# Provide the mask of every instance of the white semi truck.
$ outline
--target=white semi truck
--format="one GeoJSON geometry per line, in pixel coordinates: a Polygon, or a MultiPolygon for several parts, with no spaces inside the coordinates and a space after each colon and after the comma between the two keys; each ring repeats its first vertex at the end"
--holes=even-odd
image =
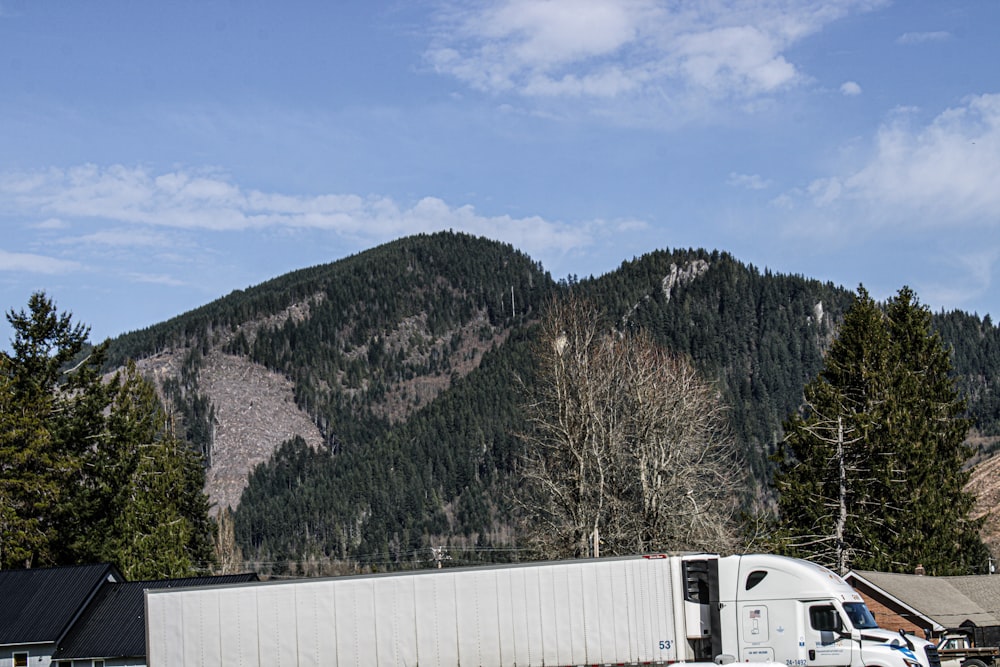
{"type": "Polygon", "coordinates": [[[777,663],[791,667],[940,667],[933,643],[878,628],[860,596],[835,573],[806,561],[771,555],[716,556],[702,555],[657,555],[254,583],[194,588],[156,589],[145,592],[148,667],[284,667],[313,665],[335,667],[543,667],[747,662],[777,663]]]}

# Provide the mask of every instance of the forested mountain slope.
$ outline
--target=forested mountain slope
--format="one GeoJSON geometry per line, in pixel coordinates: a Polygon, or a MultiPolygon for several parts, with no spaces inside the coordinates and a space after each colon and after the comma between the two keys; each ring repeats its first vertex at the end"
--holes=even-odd
{"type": "Polygon", "coordinates": [[[129,357],[141,360],[140,367],[153,375],[182,418],[188,438],[207,456],[210,498],[219,504],[236,505],[250,466],[266,460],[278,445],[295,436],[331,454],[368,446],[479,364],[483,354],[532,317],[556,287],[539,265],[509,246],[453,233],[404,239],[334,263],[298,271],[233,294],[157,326],[115,339],[110,348],[111,367],[129,357]],[[262,420],[258,429],[246,428],[253,419],[262,420]],[[220,476],[219,467],[232,471],[220,476]]]}
{"type": "MultiPolygon", "coordinates": [[[[301,270],[231,295],[155,327],[118,338],[110,348],[114,359],[141,358],[180,413],[188,436],[207,455],[213,501],[236,506],[237,535],[245,554],[277,572],[306,561],[349,560],[386,568],[428,559],[428,547],[449,544],[454,557],[499,559],[514,543],[510,490],[516,483],[522,421],[520,387],[531,380],[532,323],[549,299],[573,289],[598,304],[620,328],[642,327],[668,349],[690,356],[703,373],[717,382],[755,484],[748,492],[764,495],[768,455],[781,435],[781,423],[800,403],[802,386],[820,370],[822,356],[853,293],[827,283],[758,271],[721,252],[653,251],[600,278],[554,282],[539,264],[507,245],[450,232],[406,238],[328,265],[301,270]]],[[[936,327],[955,350],[955,367],[980,435],[997,434],[1000,349],[996,327],[970,314],[937,314],[936,327]]]]}
{"type": "Polygon", "coordinates": [[[733,431],[742,445],[755,482],[765,482],[767,459],[780,435],[781,421],[800,405],[802,388],[821,368],[822,351],[835,333],[836,324],[851,301],[851,294],[830,284],[794,276],[773,275],[739,263],[726,253],[697,251],[675,252],[657,251],[625,264],[617,271],[585,286],[596,300],[618,316],[623,326],[645,328],[667,349],[689,356],[706,376],[716,380],[729,410],[733,431]]]}

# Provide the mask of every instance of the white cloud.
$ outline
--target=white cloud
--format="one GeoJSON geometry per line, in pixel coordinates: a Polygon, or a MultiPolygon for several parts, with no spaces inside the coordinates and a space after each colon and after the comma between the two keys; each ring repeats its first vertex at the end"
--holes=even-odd
{"type": "Polygon", "coordinates": [[[849,151],[843,153],[860,161],[853,165],[826,173],[771,200],[774,215],[783,221],[776,228],[777,237],[795,245],[798,253],[817,263],[835,255],[851,265],[856,277],[870,287],[877,285],[886,296],[903,283],[912,285],[928,303],[983,312],[983,300],[990,301],[993,277],[1000,261],[1000,93],[971,96],[956,106],[929,118],[916,108],[897,108],[872,137],[865,155],[853,140],[849,151]]]}
{"type": "Polygon", "coordinates": [[[439,35],[426,53],[427,60],[438,72],[449,75],[478,90],[494,93],[511,92],[529,96],[564,96],[602,98],[646,94],[676,101],[683,97],[746,98],[769,94],[800,82],[804,77],[785,55],[790,47],[838,18],[885,4],[883,0],[765,0],[753,3],[732,0],[692,3],[672,3],[661,0],[490,0],[483,2],[456,0],[441,12],[439,35]]]}
{"type": "Polygon", "coordinates": [[[968,98],[962,106],[946,110],[925,127],[914,128],[906,115],[883,126],[878,133],[874,154],[868,164],[845,179],[845,189],[849,196],[879,210],[882,218],[900,220],[919,220],[928,225],[974,224],[991,226],[1000,223],[1000,95],[983,95],[968,98]]]}
{"type": "Polygon", "coordinates": [[[853,81],[845,81],[840,87],[840,92],[846,96],[857,96],[862,93],[862,89],[860,85],[853,81]]]}
{"type": "Polygon", "coordinates": [[[57,218],[49,218],[34,225],[34,228],[48,230],[60,230],[68,227],[67,223],[57,218]]]}
{"type": "Polygon", "coordinates": [[[63,260],[47,256],[29,253],[10,252],[0,249],[0,271],[52,275],[69,273],[81,268],[79,262],[63,260]]]}
{"type": "Polygon", "coordinates": [[[916,110],[900,109],[877,131],[870,155],[861,167],[814,179],[806,188],[785,193],[784,204],[810,204],[816,208],[840,211],[844,226],[853,221],[867,227],[874,225],[900,225],[908,228],[949,229],[957,225],[977,227],[1000,227],[1000,93],[968,97],[962,105],[946,110],[924,126],[915,124],[916,110]]]}
{"type": "Polygon", "coordinates": [[[951,33],[944,31],[931,31],[927,32],[908,32],[901,35],[896,39],[896,43],[903,45],[921,44],[921,43],[945,41],[951,38],[951,33]]]}
{"type": "Polygon", "coordinates": [[[560,0],[541,2],[534,0],[512,0],[487,9],[479,16],[471,20],[478,22],[476,28],[484,37],[501,40],[516,36],[511,55],[516,62],[538,64],[544,67],[596,56],[608,55],[635,39],[639,28],[638,21],[653,7],[643,2],[606,2],[602,0],[560,0]]]}
{"type": "Polygon", "coordinates": [[[224,174],[206,170],[176,171],[157,175],[141,167],[83,165],[75,168],[0,174],[0,209],[27,218],[54,216],[80,227],[98,225],[98,231],[52,240],[63,245],[113,248],[144,247],[164,248],[171,244],[165,230],[198,230],[218,233],[273,229],[302,229],[323,230],[368,245],[416,233],[453,229],[508,242],[530,254],[549,257],[578,252],[593,245],[604,231],[643,224],[635,221],[550,221],[537,216],[482,215],[470,206],[453,206],[438,198],[428,196],[407,207],[387,197],[334,194],[300,196],[243,189],[224,174]]]}
{"type": "Polygon", "coordinates": [[[171,287],[184,287],[190,284],[166,274],[130,273],[129,272],[128,277],[129,281],[171,287]]]}
{"type": "Polygon", "coordinates": [[[171,244],[169,237],[165,234],[153,232],[141,229],[124,227],[112,229],[104,229],[93,233],[76,236],[69,236],[58,239],[58,244],[79,246],[84,245],[108,247],[129,248],[145,247],[162,248],[171,244]]]}
{"type": "Polygon", "coordinates": [[[757,174],[743,174],[732,172],[729,176],[727,183],[732,186],[753,190],[762,190],[770,187],[771,183],[770,181],[757,174]]]}
{"type": "Polygon", "coordinates": [[[825,207],[837,201],[841,195],[843,188],[841,181],[835,177],[824,178],[816,179],[807,187],[807,191],[815,205],[819,207],[825,207]]]}
{"type": "Polygon", "coordinates": [[[753,95],[772,91],[795,81],[799,77],[796,68],[785,60],[775,37],[754,26],[727,26],[680,36],[676,53],[678,57],[678,68],[688,83],[702,89],[721,94],[753,95]]]}

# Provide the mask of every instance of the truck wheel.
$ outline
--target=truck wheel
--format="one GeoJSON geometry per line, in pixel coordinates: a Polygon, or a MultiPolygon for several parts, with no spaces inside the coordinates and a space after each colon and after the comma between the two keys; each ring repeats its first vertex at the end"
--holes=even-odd
{"type": "Polygon", "coordinates": [[[961,663],[961,667],[987,667],[986,663],[981,660],[975,658],[971,658],[961,663]]]}

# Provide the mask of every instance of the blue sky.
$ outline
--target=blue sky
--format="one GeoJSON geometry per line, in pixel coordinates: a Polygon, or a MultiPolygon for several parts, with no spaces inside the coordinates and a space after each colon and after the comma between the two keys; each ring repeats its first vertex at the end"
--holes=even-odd
{"type": "MultiPolygon", "coordinates": [[[[0,0],[0,306],[21,310],[32,291],[43,290],[100,339],[147,326],[294,269],[325,263],[408,234],[452,228],[509,242],[541,262],[556,277],[598,275],[652,249],[698,247],[724,250],[760,268],[829,280],[853,290],[861,282],[880,299],[909,284],[929,307],[1000,315],[995,279],[1000,261],[1000,6],[995,0],[956,2],[857,0],[660,1],[656,0],[496,0],[424,2],[344,2],[0,0]]],[[[8,348],[9,326],[0,323],[0,347],[8,348]]]]}

